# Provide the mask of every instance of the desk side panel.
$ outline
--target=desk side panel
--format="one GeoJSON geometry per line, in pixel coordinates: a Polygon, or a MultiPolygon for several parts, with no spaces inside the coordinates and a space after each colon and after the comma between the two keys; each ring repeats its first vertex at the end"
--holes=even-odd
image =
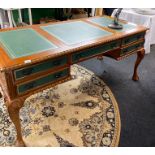
{"type": "Polygon", "coordinates": [[[5,74],[5,72],[0,72],[0,85],[2,89],[3,92],[1,93],[5,96],[3,97],[8,97],[9,96],[8,85],[7,87],[7,82],[5,74]]]}

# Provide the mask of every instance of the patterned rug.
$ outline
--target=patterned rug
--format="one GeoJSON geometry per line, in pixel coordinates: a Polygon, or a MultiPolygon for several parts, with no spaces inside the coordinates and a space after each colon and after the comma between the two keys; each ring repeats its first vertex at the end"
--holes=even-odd
{"type": "MultiPolygon", "coordinates": [[[[21,116],[23,138],[27,146],[94,146],[118,146],[120,134],[120,119],[119,110],[115,99],[112,93],[105,83],[95,75],[91,72],[84,68],[78,65],[73,65],[71,71],[73,79],[67,82],[33,95],[26,99],[24,106],[20,112],[20,118],[21,116]]],[[[3,99],[0,99],[0,146],[14,146],[16,135],[15,129],[8,115],[3,99]]]]}

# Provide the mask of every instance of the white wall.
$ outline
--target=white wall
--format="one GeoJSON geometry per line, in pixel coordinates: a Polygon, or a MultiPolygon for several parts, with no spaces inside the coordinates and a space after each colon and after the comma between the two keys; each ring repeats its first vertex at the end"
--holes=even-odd
{"type": "Polygon", "coordinates": [[[2,9],[0,7],[0,24],[1,28],[4,28],[9,26],[8,18],[6,12],[2,9]]]}

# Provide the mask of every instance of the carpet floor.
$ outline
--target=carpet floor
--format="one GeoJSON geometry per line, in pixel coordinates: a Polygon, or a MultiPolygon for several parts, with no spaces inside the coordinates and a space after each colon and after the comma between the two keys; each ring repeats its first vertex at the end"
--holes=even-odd
{"type": "Polygon", "coordinates": [[[131,80],[132,77],[134,64],[136,59],[136,55],[133,55],[128,58],[121,61],[116,61],[105,57],[101,62],[95,58],[81,63],[79,64],[83,66],[94,72],[97,75],[105,81],[105,82],[111,89],[117,100],[120,111],[121,121],[121,130],[120,141],[119,146],[124,146],[128,147],[129,146],[136,147],[155,146],[155,46],[152,46],[150,54],[147,54],[142,62],[139,67],[139,73],[140,79],[137,83],[131,80]]]}

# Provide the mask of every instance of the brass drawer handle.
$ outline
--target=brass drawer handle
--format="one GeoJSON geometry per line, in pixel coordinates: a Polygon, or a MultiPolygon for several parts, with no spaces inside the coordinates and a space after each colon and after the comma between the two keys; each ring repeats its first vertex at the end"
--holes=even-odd
{"type": "Polygon", "coordinates": [[[32,82],[25,85],[25,89],[31,89],[35,87],[35,81],[32,82]]]}
{"type": "Polygon", "coordinates": [[[61,64],[61,60],[55,60],[54,62],[53,60],[53,65],[56,66],[62,65],[61,64]]]}
{"type": "Polygon", "coordinates": [[[57,73],[53,76],[56,78],[60,78],[62,75],[62,71],[61,73],[57,73]]]}
{"type": "Polygon", "coordinates": [[[33,68],[27,68],[29,69],[25,69],[22,71],[23,75],[27,76],[28,75],[32,74],[32,71],[35,69],[33,68]]]}

